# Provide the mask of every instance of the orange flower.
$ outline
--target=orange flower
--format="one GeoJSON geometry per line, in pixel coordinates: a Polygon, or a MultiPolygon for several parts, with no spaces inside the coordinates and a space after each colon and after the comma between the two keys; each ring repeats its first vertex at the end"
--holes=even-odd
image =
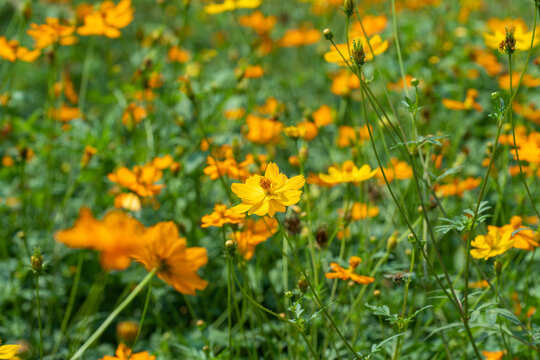
{"type": "Polygon", "coordinates": [[[355,89],[360,89],[360,82],[357,76],[351,72],[345,69],[343,69],[335,74],[332,78],[331,92],[336,95],[341,96],[346,96],[350,95],[351,91],[355,89]]]}
{"type": "Polygon", "coordinates": [[[102,221],[96,220],[89,209],[81,208],[79,218],[71,229],[62,230],[57,232],[55,236],[56,240],[72,248],[89,248],[101,252],[100,261],[103,268],[109,270],[122,270],[127,268],[130,264],[130,254],[138,247],[145,243],[144,236],[145,228],[140,222],[120,211],[112,211],[106,214],[102,221]]]}
{"type": "Polygon", "coordinates": [[[489,287],[489,284],[485,279],[477,282],[473,282],[469,283],[469,287],[474,288],[485,288],[489,287]]]}
{"type": "Polygon", "coordinates": [[[138,196],[132,193],[122,193],[117,195],[114,200],[114,204],[115,208],[124,209],[135,212],[139,212],[141,209],[141,202],[138,196]]]}
{"type": "Polygon", "coordinates": [[[351,146],[356,144],[359,140],[361,145],[364,141],[364,140],[369,139],[369,133],[366,124],[358,130],[350,126],[345,125],[338,127],[338,138],[337,143],[340,148],[351,146]]]}
{"type": "Polygon", "coordinates": [[[157,157],[152,160],[152,165],[158,169],[163,170],[169,168],[174,162],[174,158],[170,155],[168,154],[162,157],[157,157]]]}
{"type": "Polygon", "coordinates": [[[224,117],[230,120],[237,120],[242,118],[245,114],[245,109],[241,108],[238,108],[234,109],[229,109],[224,111],[224,117]]]}
{"type": "Polygon", "coordinates": [[[379,208],[375,206],[373,207],[366,205],[368,204],[355,202],[352,207],[351,212],[351,218],[354,220],[360,220],[377,216],[379,213],[379,208]]]}
{"type": "Polygon", "coordinates": [[[349,260],[349,269],[342,268],[339,264],[335,263],[331,263],[330,267],[333,272],[327,273],[325,274],[326,278],[331,279],[338,278],[344,280],[352,280],[360,284],[367,284],[372,283],[375,279],[371,277],[355,274],[354,272],[357,267],[362,260],[356,256],[352,256],[349,260]]]}
{"type": "Polygon", "coordinates": [[[283,129],[283,125],[280,121],[256,116],[252,114],[249,114],[246,119],[248,127],[247,139],[253,142],[261,144],[267,144],[269,143],[274,144],[280,141],[280,134],[283,129]]]}
{"type": "MultiPolygon", "coordinates": [[[[540,78],[536,78],[526,73],[523,77],[521,85],[527,87],[534,88],[540,86],[540,78]]],[[[506,74],[498,77],[498,82],[501,89],[510,89],[510,74],[506,74]]],[[[521,74],[520,72],[512,72],[512,88],[515,89],[519,82],[521,74]]]]}
{"type": "Polygon", "coordinates": [[[266,100],[264,105],[259,106],[256,108],[256,112],[262,115],[265,115],[274,116],[278,113],[283,111],[284,105],[275,98],[273,97],[268,97],[266,100]]]}
{"type": "Polygon", "coordinates": [[[126,344],[120,343],[116,351],[116,356],[111,356],[107,355],[99,360],[129,360],[127,359],[136,360],[155,360],[156,358],[155,356],[151,355],[146,351],[137,353],[132,353],[132,349],[130,349],[126,344]]]}
{"type": "Polygon", "coordinates": [[[186,50],[176,46],[173,46],[169,49],[168,54],[168,59],[172,62],[184,63],[188,62],[191,58],[191,54],[190,52],[186,50]]]}
{"type": "Polygon", "coordinates": [[[249,177],[250,173],[247,167],[253,163],[253,157],[248,155],[244,161],[238,164],[235,159],[231,157],[227,157],[224,161],[220,161],[213,157],[209,156],[207,158],[207,162],[208,166],[202,171],[207,175],[213,180],[217,179],[222,176],[226,175],[232,179],[242,180],[249,177]]]}
{"type": "MultiPolygon", "coordinates": [[[[356,41],[360,41],[360,43],[363,48],[364,53],[366,54],[365,59],[367,61],[372,60],[374,56],[379,55],[385,52],[388,48],[389,44],[387,40],[383,41],[379,35],[374,35],[369,41],[371,48],[368,44],[368,41],[363,37],[359,37],[353,40],[356,41]],[[372,54],[371,49],[374,49],[372,54]]],[[[333,63],[337,63],[342,66],[346,66],[344,59],[349,62],[352,56],[349,52],[349,48],[352,50],[354,46],[352,40],[348,48],[347,44],[337,44],[335,48],[332,44],[329,52],[324,53],[324,59],[328,62],[333,63]]]]}
{"type": "Polygon", "coordinates": [[[511,219],[510,224],[505,225],[498,229],[502,235],[509,233],[511,237],[514,241],[514,248],[521,249],[529,251],[533,250],[540,245],[535,239],[534,231],[531,229],[517,231],[526,227],[522,222],[522,218],[519,216],[513,216],[511,219]]]}
{"type": "Polygon", "coordinates": [[[79,108],[77,107],[71,107],[63,103],[59,109],[51,109],[52,114],[51,115],[53,119],[63,122],[68,122],[75,119],[82,118],[82,115],[79,108]]]}
{"type": "Polygon", "coordinates": [[[201,247],[187,247],[187,242],[185,238],[179,238],[177,226],[172,222],[161,222],[148,229],[145,235],[147,241],[146,245],[137,247],[133,253],[133,259],[144,265],[147,270],[157,269],[157,273],[158,277],[173,287],[179,292],[183,294],[195,295],[195,290],[202,290],[207,286],[207,282],[199,277],[196,272],[199,268],[207,263],[208,259],[206,249],[201,247]]]}
{"type": "Polygon", "coordinates": [[[446,184],[436,184],[435,189],[437,196],[443,197],[456,195],[462,198],[464,191],[469,191],[479,186],[482,180],[481,178],[468,177],[468,178],[464,180],[454,179],[453,181],[446,184]]]}
{"type": "Polygon", "coordinates": [[[250,28],[260,35],[264,35],[269,33],[277,22],[277,17],[273,16],[264,17],[263,13],[259,11],[255,11],[249,15],[244,15],[239,18],[239,23],[243,26],[250,28]]]}
{"type": "Polygon", "coordinates": [[[112,1],[107,0],[102,2],[99,9],[84,16],[84,25],[77,29],[77,34],[85,36],[94,35],[101,36],[105,36],[109,38],[117,38],[121,36],[121,32],[118,30],[127,26],[132,22],[134,10],[131,6],[131,0],[122,0],[115,6],[112,1]]]}
{"type": "Polygon", "coordinates": [[[164,186],[163,184],[153,184],[161,179],[163,174],[162,171],[150,164],[142,166],[135,166],[132,171],[124,167],[119,168],[115,173],[108,174],[108,179],[134,192],[143,197],[158,195],[164,186]]]}
{"type": "Polygon", "coordinates": [[[22,61],[28,62],[32,62],[40,56],[41,52],[39,49],[31,50],[25,47],[19,46],[19,42],[15,40],[8,41],[4,36],[0,36],[0,58],[3,58],[11,62],[13,62],[18,59],[22,61]]]}
{"type": "Polygon", "coordinates": [[[377,170],[372,170],[368,164],[364,164],[361,168],[357,168],[355,164],[349,160],[343,163],[341,167],[337,166],[330,166],[328,170],[328,174],[319,174],[319,176],[324,182],[338,184],[351,182],[357,184],[361,182],[365,181],[373,177],[377,172],[377,170]]]}
{"type": "Polygon", "coordinates": [[[87,145],[86,145],[84,149],[83,155],[81,161],[81,165],[86,167],[91,160],[93,156],[97,153],[97,149],[91,146],[87,145]]]}
{"type": "Polygon", "coordinates": [[[16,356],[18,352],[21,345],[13,345],[9,344],[7,345],[0,345],[0,359],[8,359],[6,360],[13,359],[19,359],[16,356]]]}
{"type": "MultiPolygon", "coordinates": [[[[405,87],[402,79],[400,79],[394,83],[388,83],[387,85],[387,89],[393,91],[402,91],[405,87]]],[[[406,74],[405,79],[407,86],[407,88],[412,88],[412,86],[411,82],[413,78],[411,75],[407,75],[406,74]]]]}
{"type": "Polygon", "coordinates": [[[254,78],[258,78],[263,76],[264,74],[264,70],[261,66],[257,65],[253,66],[249,66],[244,70],[243,75],[244,78],[249,78],[247,79],[254,78]]]}
{"type": "Polygon", "coordinates": [[[353,38],[358,37],[371,36],[382,32],[387,27],[388,21],[387,17],[383,15],[376,16],[370,15],[366,15],[361,18],[363,27],[363,31],[360,22],[356,22],[352,24],[351,29],[349,33],[349,37],[353,38]]]}
{"type": "Polygon", "coordinates": [[[539,125],[540,125],[540,109],[537,109],[535,104],[531,103],[527,105],[523,105],[518,103],[514,103],[513,105],[513,109],[516,113],[520,115],[526,119],[531,121],[539,125]]]}
{"type": "Polygon", "coordinates": [[[485,357],[485,360],[501,360],[503,357],[505,353],[505,351],[492,351],[494,352],[488,351],[482,351],[482,355],[486,356],[485,357]]]}
{"type": "Polygon", "coordinates": [[[211,227],[209,226],[221,227],[225,224],[237,224],[242,222],[245,217],[245,214],[239,214],[231,209],[227,209],[227,205],[216,204],[214,208],[214,212],[209,215],[206,215],[201,218],[202,223],[201,227],[204,228],[211,227]]]}
{"type": "Polygon", "coordinates": [[[319,41],[321,36],[320,31],[315,29],[305,28],[301,28],[297,29],[291,29],[287,30],[283,37],[277,42],[280,47],[295,47],[309,45],[313,44],[319,41]]]}
{"type": "MultiPolygon", "coordinates": [[[[394,180],[404,180],[412,178],[413,174],[413,170],[406,161],[400,161],[396,158],[391,158],[390,163],[388,167],[384,168],[384,172],[386,176],[388,182],[392,182],[394,180]]],[[[377,174],[377,176],[380,181],[384,181],[384,178],[379,167],[377,174]]]]}
{"type": "Polygon", "coordinates": [[[334,117],[334,112],[328,105],[324,104],[312,113],[313,120],[317,127],[322,127],[330,124],[333,123],[334,117]]]}
{"type": "Polygon", "coordinates": [[[447,99],[442,99],[442,103],[446,108],[454,110],[468,110],[473,108],[480,113],[482,110],[482,106],[478,103],[475,100],[478,95],[478,91],[474,89],[468,89],[467,92],[466,98],[464,102],[460,102],[455,100],[447,99]]]}
{"type": "Polygon", "coordinates": [[[75,26],[61,24],[58,18],[46,18],[46,24],[40,24],[40,25],[33,23],[30,25],[31,29],[26,32],[35,40],[35,47],[39,49],[43,49],[57,42],[61,45],[74,45],[77,41],[77,37],[72,35],[75,31],[75,26]]]}
{"type": "Polygon", "coordinates": [[[235,232],[232,236],[233,240],[236,241],[238,252],[243,255],[244,260],[249,260],[253,257],[256,245],[267,240],[271,236],[278,231],[278,223],[276,219],[264,217],[256,221],[252,219],[247,219],[244,230],[235,232]]]}
{"type": "Polygon", "coordinates": [[[473,58],[475,63],[485,69],[488,75],[494,76],[500,73],[503,69],[503,65],[497,61],[497,57],[490,52],[478,49],[473,52],[473,58]]]}
{"type": "Polygon", "coordinates": [[[212,4],[205,6],[204,11],[208,14],[216,14],[221,13],[227,11],[232,11],[243,8],[251,9],[256,8],[260,6],[263,0],[224,0],[224,2],[212,4]]]}
{"type": "Polygon", "coordinates": [[[279,173],[279,169],[277,165],[273,163],[269,163],[263,177],[257,174],[252,176],[247,179],[245,184],[236,183],[232,184],[231,189],[243,202],[232,209],[238,213],[243,213],[248,212],[248,215],[254,214],[261,216],[268,214],[272,218],[276,212],[286,212],[286,206],[294,205],[299,202],[302,191],[300,190],[303,186],[305,182],[303,175],[298,175],[290,179],[285,174],[279,173]]]}

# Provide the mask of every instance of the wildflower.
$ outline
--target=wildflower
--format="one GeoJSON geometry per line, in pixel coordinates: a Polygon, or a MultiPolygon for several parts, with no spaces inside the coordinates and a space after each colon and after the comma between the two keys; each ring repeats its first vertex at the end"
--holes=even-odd
{"type": "Polygon", "coordinates": [[[245,69],[243,73],[243,77],[248,79],[253,78],[258,78],[264,75],[264,70],[261,66],[257,65],[253,66],[249,66],[245,69]]]}
{"type": "Polygon", "coordinates": [[[191,58],[191,53],[188,51],[176,46],[172,46],[169,50],[167,55],[169,60],[172,62],[184,63],[188,62],[191,58]]]}
{"type": "Polygon", "coordinates": [[[207,175],[213,180],[217,179],[225,175],[232,179],[242,180],[249,177],[250,173],[247,167],[254,162],[252,156],[246,156],[246,159],[242,162],[238,163],[230,154],[225,160],[220,161],[213,157],[209,156],[207,158],[207,162],[208,166],[202,171],[207,175]]]}
{"type": "Polygon", "coordinates": [[[497,57],[490,52],[478,49],[473,52],[473,58],[475,63],[480,66],[484,68],[489,76],[494,76],[500,73],[503,69],[503,65],[497,61],[497,57]]]}
{"type": "Polygon", "coordinates": [[[356,256],[352,256],[349,260],[349,269],[342,268],[339,264],[335,263],[331,263],[330,267],[333,272],[327,273],[326,272],[325,277],[329,279],[333,279],[338,278],[344,280],[352,280],[359,284],[367,284],[372,283],[375,279],[371,277],[355,274],[354,272],[357,267],[362,260],[356,256]]]}
{"type": "Polygon", "coordinates": [[[503,357],[505,353],[505,351],[484,351],[486,350],[482,351],[482,355],[484,355],[485,359],[486,360],[501,360],[503,357]]]}
{"type": "Polygon", "coordinates": [[[330,124],[333,123],[334,117],[334,112],[328,105],[324,104],[312,113],[313,120],[316,126],[319,128],[330,124]]]}
{"type": "Polygon", "coordinates": [[[469,283],[469,287],[472,288],[485,288],[489,287],[489,282],[488,284],[487,280],[483,279],[483,280],[475,282],[473,282],[469,283]]]}
{"type": "Polygon", "coordinates": [[[331,92],[336,95],[341,96],[347,96],[351,94],[352,90],[360,88],[360,82],[357,76],[344,68],[343,70],[336,73],[332,78],[331,92]]]}
{"type": "Polygon", "coordinates": [[[156,358],[155,356],[151,355],[146,351],[137,353],[132,353],[132,349],[130,349],[126,344],[120,343],[116,351],[116,356],[111,356],[107,355],[99,360],[125,360],[129,359],[134,360],[155,360],[156,358]]]}
{"type": "Polygon", "coordinates": [[[41,52],[39,49],[30,50],[25,47],[19,46],[19,42],[15,40],[8,41],[4,36],[0,36],[0,57],[9,61],[12,62],[19,60],[27,62],[32,62],[40,56],[41,52]]]}
{"type": "Polygon", "coordinates": [[[443,197],[456,195],[462,198],[464,191],[469,191],[479,186],[482,180],[481,178],[469,177],[463,180],[454,179],[450,182],[446,184],[435,184],[435,191],[437,195],[443,197]]]}
{"type": "Polygon", "coordinates": [[[513,216],[511,219],[509,224],[505,225],[500,228],[498,228],[502,236],[503,235],[509,232],[511,237],[514,241],[514,248],[530,251],[534,250],[539,244],[534,237],[534,231],[531,229],[522,229],[526,227],[523,223],[522,217],[518,216],[513,216]]]}
{"type": "Polygon", "coordinates": [[[278,230],[278,224],[276,219],[265,217],[255,221],[252,219],[248,219],[243,230],[235,232],[232,236],[237,245],[237,249],[240,254],[242,254],[245,260],[249,260],[253,257],[256,245],[257,245],[265,241],[278,230]]]}
{"type": "Polygon", "coordinates": [[[56,120],[63,122],[68,122],[75,119],[82,118],[81,110],[77,107],[72,107],[64,103],[62,103],[59,109],[51,109],[51,117],[56,120]]]}
{"type": "Polygon", "coordinates": [[[268,97],[266,100],[264,105],[259,106],[256,108],[256,112],[262,115],[275,116],[279,113],[283,111],[284,105],[275,98],[273,97],[268,97]]]}
{"type": "Polygon", "coordinates": [[[526,119],[531,121],[536,124],[540,125],[540,109],[537,108],[535,104],[531,103],[530,103],[526,105],[524,104],[514,103],[513,105],[513,109],[516,113],[520,115],[526,119]]]}
{"type": "Polygon", "coordinates": [[[107,0],[102,2],[98,10],[92,11],[84,16],[84,25],[77,29],[77,34],[85,36],[94,35],[101,36],[105,36],[109,38],[117,38],[121,36],[120,28],[121,29],[128,26],[133,20],[133,16],[134,10],[131,6],[131,0],[122,0],[115,6],[112,1],[107,0]]]}
{"type": "Polygon", "coordinates": [[[279,172],[278,166],[273,163],[269,163],[264,176],[254,175],[248,178],[245,184],[234,183],[231,187],[232,190],[243,202],[232,209],[239,213],[248,212],[248,215],[255,214],[261,216],[268,214],[271,218],[277,212],[285,212],[287,206],[295,204],[299,202],[302,191],[300,190],[303,186],[305,182],[303,175],[298,175],[290,179],[285,175],[279,172]]]}
{"type": "Polygon", "coordinates": [[[132,344],[135,340],[139,331],[139,325],[137,322],[129,321],[122,321],[117,324],[116,330],[116,334],[119,340],[126,344],[132,344]]]}
{"type": "Polygon", "coordinates": [[[315,29],[305,28],[301,28],[297,29],[291,29],[287,30],[282,38],[278,42],[279,47],[296,47],[314,44],[319,41],[321,35],[319,31],[315,29]]]}
{"type": "MultiPolygon", "coordinates": [[[[531,44],[532,36],[532,31],[528,31],[528,27],[522,19],[500,19],[492,18],[487,22],[488,32],[483,34],[486,46],[493,49],[498,49],[506,53],[511,53],[515,51],[528,51],[531,44]],[[509,27],[508,24],[512,24],[509,27]]],[[[533,43],[534,48],[540,40],[537,28],[537,33],[535,36],[533,43]]]]}
{"type": "Polygon", "coordinates": [[[120,209],[124,209],[135,212],[139,212],[141,209],[141,202],[139,198],[136,194],[130,193],[121,193],[116,196],[114,200],[114,207],[120,209]]]}
{"type": "Polygon", "coordinates": [[[487,260],[489,258],[502,254],[513,247],[514,241],[511,237],[511,233],[507,232],[503,236],[496,227],[488,226],[488,234],[484,235],[477,235],[470,245],[475,248],[469,251],[474,258],[487,260]]]}
{"type": "Polygon", "coordinates": [[[442,99],[442,104],[447,108],[453,110],[468,110],[473,108],[480,113],[482,110],[482,106],[478,103],[475,100],[478,95],[478,91],[475,89],[468,89],[467,91],[466,98],[464,102],[460,102],[455,100],[447,99],[442,99]]]}
{"type": "Polygon", "coordinates": [[[86,145],[84,149],[83,155],[81,161],[81,165],[83,166],[87,166],[91,160],[93,156],[97,153],[97,149],[89,145],[86,145]]]}
{"type": "Polygon", "coordinates": [[[0,345],[0,359],[6,359],[4,360],[14,359],[21,345],[11,345],[7,344],[9,345],[0,345]]]}
{"type": "Polygon", "coordinates": [[[122,270],[128,267],[130,263],[130,255],[134,249],[140,246],[144,241],[143,237],[145,230],[144,226],[140,222],[120,211],[112,211],[106,214],[104,218],[100,221],[95,219],[90,210],[83,207],[80,211],[79,218],[72,228],[59,231],[55,236],[56,240],[72,248],[89,248],[101,252],[100,259],[102,267],[108,270],[122,270]]]}
{"type": "Polygon", "coordinates": [[[196,272],[199,268],[207,263],[208,259],[206,249],[201,247],[187,247],[187,242],[185,238],[179,238],[179,234],[176,225],[172,222],[160,222],[147,230],[145,234],[146,242],[145,246],[140,246],[135,249],[132,256],[136,261],[144,265],[147,270],[157,269],[157,273],[158,277],[173,287],[179,292],[183,294],[195,295],[195,290],[202,290],[207,286],[207,282],[199,277],[196,272]]]}
{"type": "Polygon", "coordinates": [[[30,24],[31,29],[26,32],[35,40],[35,47],[38,49],[43,49],[57,42],[61,45],[67,46],[72,45],[77,42],[77,37],[72,35],[75,31],[75,26],[61,24],[58,18],[46,18],[46,23],[38,25],[34,23],[30,24]]]}
{"type": "Polygon", "coordinates": [[[245,114],[245,109],[241,108],[238,108],[234,109],[229,109],[224,111],[224,117],[230,120],[237,120],[242,118],[245,114]]]}
{"type": "Polygon", "coordinates": [[[369,217],[374,217],[378,215],[379,213],[379,208],[375,206],[373,207],[366,205],[368,204],[355,202],[352,206],[351,213],[351,218],[354,220],[358,220],[365,219],[369,217]]]}
{"type": "MultiPolygon", "coordinates": [[[[397,158],[391,158],[390,163],[387,167],[383,168],[385,174],[388,182],[392,182],[394,180],[404,180],[412,178],[413,174],[413,169],[407,162],[398,160],[397,158]]],[[[385,181],[380,167],[377,171],[377,176],[380,181],[385,181]]]]}
{"type": "Polygon", "coordinates": [[[349,45],[345,44],[337,44],[335,49],[333,45],[332,45],[329,52],[324,53],[324,57],[327,62],[333,63],[337,63],[342,66],[346,66],[344,59],[349,62],[350,58],[360,65],[367,61],[372,60],[374,56],[384,53],[388,48],[389,45],[387,40],[383,41],[380,35],[375,35],[368,41],[373,51],[372,53],[367,39],[362,37],[355,38],[349,45]],[[350,47],[351,53],[347,56],[350,47]]]}
{"type": "Polygon", "coordinates": [[[319,174],[319,177],[324,181],[328,183],[332,183],[336,184],[343,183],[352,182],[356,184],[367,180],[375,176],[378,170],[372,170],[368,164],[364,164],[361,168],[357,168],[356,165],[350,160],[343,163],[340,168],[339,166],[330,166],[328,170],[328,174],[319,174]]]}
{"type": "Polygon", "coordinates": [[[231,209],[228,209],[226,205],[216,204],[214,207],[214,212],[209,215],[206,215],[201,218],[202,223],[201,227],[206,228],[212,226],[221,227],[225,224],[237,224],[242,222],[245,217],[245,214],[239,214],[231,209]]]}
{"type": "Polygon", "coordinates": [[[161,179],[163,174],[162,171],[150,164],[147,164],[143,166],[135,166],[132,171],[124,167],[119,168],[115,173],[108,174],[108,179],[113,182],[118,184],[134,192],[143,197],[158,195],[164,186],[164,184],[154,184],[161,179]]]}
{"type": "Polygon", "coordinates": [[[261,36],[269,33],[273,28],[277,21],[277,17],[273,16],[264,17],[263,13],[259,11],[255,11],[249,15],[244,15],[239,17],[239,21],[240,25],[253,29],[255,32],[261,36]]]}
{"type": "Polygon", "coordinates": [[[270,143],[274,144],[280,141],[280,136],[279,136],[283,129],[283,123],[277,120],[269,119],[249,114],[246,119],[248,127],[247,139],[255,143],[265,144],[270,143]]]}
{"type": "Polygon", "coordinates": [[[284,129],[284,131],[285,135],[291,138],[295,139],[304,137],[306,133],[306,129],[301,127],[295,126],[289,126],[284,129]]]}
{"type": "Polygon", "coordinates": [[[158,169],[163,170],[169,168],[174,163],[174,159],[171,155],[167,154],[162,157],[157,157],[152,160],[152,165],[158,169]]]}
{"type": "Polygon", "coordinates": [[[205,6],[204,11],[208,14],[217,14],[228,11],[232,11],[238,9],[246,8],[247,9],[252,9],[256,8],[260,6],[263,0],[226,0],[221,3],[216,3],[210,4],[205,6]]]}
{"type": "MultiPolygon", "coordinates": [[[[533,88],[540,86],[540,78],[535,78],[529,74],[525,74],[522,80],[521,85],[526,87],[533,88]]],[[[498,77],[498,82],[501,89],[510,89],[510,74],[506,74],[498,77]]],[[[520,72],[513,72],[512,77],[512,88],[515,89],[519,82],[521,74],[520,72]]]]}
{"type": "MultiPolygon", "coordinates": [[[[402,78],[394,83],[388,83],[387,85],[387,89],[393,91],[401,91],[405,88],[402,78]]],[[[405,74],[405,81],[407,85],[407,88],[411,88],[413,86],[412,84],[413,76],[407,74],[406,76],[405,74]]]]}
{"type": "Polygon", "coordinates": [[[354,22],[351,26],[351,30],[349,33],[349,38],[352,38],[368,36],[369,37],[373,35],[381,33],[387,26],[388,22],[388,18],[384,15],[374,16],[370,15],[366,15],[362,17],[362,25],[358,22],[354,22]],[[361,28],[363,24],[363,29],[361,28]]]}

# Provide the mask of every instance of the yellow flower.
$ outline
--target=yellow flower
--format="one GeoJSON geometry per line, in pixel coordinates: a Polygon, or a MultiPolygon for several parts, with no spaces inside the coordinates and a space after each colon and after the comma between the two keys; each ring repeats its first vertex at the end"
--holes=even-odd
{"type": "Polygon", "coordinates": [[[16,355],[18,350],[21,345],[3,345],[1,346],[0,347],[0,359],[4,359],[6,360],[13,359],[16,355]]]}
{"type": "Polygon", "coordinates": [[[377,169],[373,170],[371,168],[368,164],[364,164],[361,168],[357,168],[355,164],[349,160],[342,164],[341,169],[337,166],[331,166],[328,170],[328,174],[319,174],[320,179],[327,183],[332,184],[336,184],[348,182],[359,183],[367,180],[375,176],[377,172],[377,169]]]}
{"type": "MultiPolygon", "coordinates": [[[[506,37],[506,26],[515,26],[514,37],[516,41],[515,48],[516,51],[528,51],[531,44],[532,36],[532,31],[528,31],[528,27],[522,19],[500,19],[492,18],[487,22],[488,32],[483,34],[486,46],[493,49],[499,49],[500,44],[506,37]]],[[[533,45],[534,48],[540,40],[540,37],[538,33],[539,27],[537,29],[533,45]]]]}
{"type": "MultiPolygon", "coordinates": [[[[359,41],[363,48],[365,55],[365,62],[373,59],[374,55],[378,55],[383,53],[387,50],[389,45],[387,40],[383,41],[379,35],[374,35],[369,41],[374,53],[372,53],[367,40],[364,38],[358,38],[354,41],[359,41]]],[[[353,42],[351,42],[349,47],[345,44],[336,44],[337,50],[332,45],[330,51],[324,54],[324,57],[327,62],[340,64],[342,66],[346,66],[345,61],[342,59],[345,58],[348,62],[352,56],[348,55],[349,49],[353,50],[353,42]]]]}
{"type": "Polygon", "coordinates": [[[488,226],[488,235],[478,235],[471,243],[472,247],[475,247],[470,252],[474,258],[487,260],[489,258],[502,254],[513,247],[514,241],[511,237],[511,232],[507,232],[502,235],[498,228],[493,226],[488,226]]]}
{"type": "Polygon", "coordinates": [[[303,186],[305,182],[304,178],[301,174],[290,179],[284,174],[280,173],[277,165],[273,163],[269,163],[266,169],[264,176],[254,175],[248,178],[245,184],[236,183],[232,184],[231,189],[243,202],[232,209],[239,213],[248,212],[248,215],[255,214],[261,216],[268,214],[271,218],[277,212],[286,212],[286,206],[295,204],[299,202],[302,191],[300,190],[303,186]]]}
{"type": "Polygon", "coordinates": [[[204,228],[211,227],[209,226],[221,227],[225,224],[237,224],[242,222],[246,214],[239,214],[235,212],[230,209],[228,209],[226,205],[216,204],[214,208],[214,212],[208,215],[204,215],[201,219],[202,223],[201,227],[204,228]]]}
{"type": "Polygon", "coordinates": [[[212,4],[207,5],[204,9],[207,14],[218,14],[227,11],[231,11],[242,8],[254,9],[260,6],[263,0],[226,0],[222,3],[212,4]]]}
{"type": "Polygon", "coordinates": [[[331,263],[330,266],[332,272],[326,273],[325,277],[329,279],[333,279],[338,278],[344,280],[352,280],[360,284],[367,284],[372,283],[375,279],[371,277],[355,274],[354,272],[357,267],[362,260],[356,256],[352,256],[349,260],[349,268],[345,269],[336,263],[331,263]]]}

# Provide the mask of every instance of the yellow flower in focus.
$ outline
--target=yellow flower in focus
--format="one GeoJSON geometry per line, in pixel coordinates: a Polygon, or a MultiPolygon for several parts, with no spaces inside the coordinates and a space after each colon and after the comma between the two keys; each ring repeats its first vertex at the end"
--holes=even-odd
{"type": "Polygon", "coordinates": [[[364,181],[370,179],[376,175],[378,169],[372,170],[368,164],[364,164],[362,167],[358,168],[356,166],[352,161],[349,160],[342,164],[341,168],[338,166],[331,166],[328,170],[328,174],[319,174],[320,179],[327,183],[332,184],[346,183],[351,182],[357,184],[364,181]]]}
{"type": "Polygon", "coordinates": [[[497,227],[492,226],[488,226],[488,234],[484,235],[477,235],[470,245],[475,248],[469,251],[474,258],[487,260],[489,258],[502,254],[513,247],[514,241],[511,237],[511,232],[501,234],[497,227]]]}
{"type": "Polygon", "coordinates": [[[5,360],[7,360],[14,359],[21,345],[11,345],[7,344],[9,345],[1,345],[0,348],[0,359],[5,360]]]}
{"type": "MultiPolygon", "coordinates": [[[[374,56],[384,53],[388,49],[389,45],[388,41],[386,40],[383,41],[380,35],[374,35],[369,41],[373,50],[373,54],[370,48],[366,39],[361,37],[357,38],[350,43],[349,45],[351,52],[354,47],[354,41],[360,42],[363,48],[365,55],[365,61],[372,60],[374,56]]],[[[352,54],[349,54],[349,49],[347,44],[336,44],[337,49],[332,45],[329,52],[324,53],[324,59],[328,62],[333,63],[337,63],[342,66],[346,66],[344,59],[350,62],[352,54]]]]}
{"type": "Polygon", "coordinates": [[[84,18],[84,25],[77,29],[77,34],[85,36],[94,35],[101,36],[105,36],[109,38],[117,38],[121,36],[121,33],[119,29],[121,29],[129,25],[133,20],[133,16],[134,10],[131,5],[131,0],[122,0],[115,6],[112,1],[106,0],[101,4],[99,9],[85,15],[84,18]]]}
{"type": "MultiPolygon", "coordinates": [[[[528,32],[528,28],[522,18],[514,19],[509,19],[511,18],[501,19],[492,18],[487,21],[488,32],[483,34],[486,46],[493,49],[499,49],[501,43],[506,37],[506,26],[515,26],[514,37],[516,41],[515,50],[518,51],[528,51],[531,44],[532,36],[532,30],[528,32]]],[[[540,27],[537,27],[533,45],[534,48],[540,40],[540,27]]]]}
{"type": "Polygon", "coordinates": [[[172,222],[161,222],[148,229],[145,234],[146,246],[140,246],[136,248],[132,255],[133,259],[144,265],[148,272],[156,268],[158,277],[175,288],[175,290],[183,294],[195,295],[195,290],[202,290],[207,286],[207,282],[199,277],[196,272],[199,268],[207,263],[208,259],[206,249],[201,247],[187,247],[187,242],[185,238],[179,238],[178,227],[172,222]]]}
{"type": "Polygon", "coordinates": [[[331,263],[330,266],[332,272],[324,274],[327,279],[333,279],[338,278],[344,280],[352,280],[359,284],[367,284],[372,283],[375,279],[371,277],[355,274],[354,272],[357,267],[362,260],[356,256],[352,256],[349,260],[349,269],[342,268],[339,264],[335,263],[331,263]]]}
{"type": "Polygon", "coordinates": [[[235,212],[242,213],[248,212],[248,215],[255,214],[261,216],[268,214],[272,218],[276,212],[286,212],[286,207],[295,204],[299,202],[302,191],[300,190],[306,181],[302,175],[298,175],[290,179],[285,175],[279,172],[278,166],[273,163],[268,163],[264,176],[254,175],[248,178],[245,184],[236,183],[232,184],[231,189],[242,201],[242,203],[232,208],[235,212]]]}
{"type": "Polygon", "coordinates": [[[244,8],[249,9],[253,9],[258,7],[262,4],[262,0],[226,0],[221,3],[210,4],[204,7],[204,11],[208,14],[217,14],[228,11],[232,11],[244,8]]]}

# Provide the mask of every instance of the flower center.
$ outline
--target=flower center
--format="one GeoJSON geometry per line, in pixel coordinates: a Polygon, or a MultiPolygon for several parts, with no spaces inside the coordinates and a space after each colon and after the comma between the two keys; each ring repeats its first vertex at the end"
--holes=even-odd
{"type": "Polygon", "coordinates": [[[267,193],[270,190],[272,183],[269,179],[265,177],[261,177],[260,180],[260,185],[267,193]]]}

